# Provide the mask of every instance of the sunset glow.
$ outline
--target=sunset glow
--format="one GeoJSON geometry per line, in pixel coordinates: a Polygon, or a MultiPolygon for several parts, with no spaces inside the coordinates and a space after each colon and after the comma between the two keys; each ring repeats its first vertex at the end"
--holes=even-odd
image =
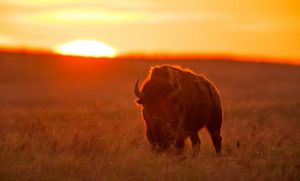
{"type": "MultiPolygon", "coordinates": [[[[140,52],[144,54],[156,54],[162,52],[168,54],[202,54],[231,55],[251,57],[263,57],[286,60],[290,59],[300,64],[300,0],[294,0],[262,0],[245,0],[241,1],[231,0],[202,1],[196,0],[181,1],[133,0],[122,1],[118,0],[87,0],[83,1],[77,0],[1,0],[0,5],[0,46],[8,46],[55,50],[57,53],[57,46],[64,42],[81,39],[86,36],[93,40],[100,40],[118,47],[118,54],[129,54],[133,52],[140,52]]],[[[99,56],[99,50],[93,50],[95,46],[84,51],[77,46],[71,50],[59,50],[60,53],[77,54],[81,51],[80,55],[99,56]]]]}
{"type": "Polygon", "coordinates": [[[90,57],[112,57],[116,56],[116,50],[112,47],[104,43],[93,40],[77,40],[75,41],[69,42],[61,45],[57,47],[55,51],[60,54],[67,55],[85,56],[90,57]]]}

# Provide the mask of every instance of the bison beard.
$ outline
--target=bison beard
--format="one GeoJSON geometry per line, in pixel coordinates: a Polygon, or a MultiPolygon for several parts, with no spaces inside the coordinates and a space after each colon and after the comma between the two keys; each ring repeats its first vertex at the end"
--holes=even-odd
{"type": "Polygon", "coordinates": [[[220,131],[222,122],[222,111],[219,93],[213,83],[204,77],[189,70],[185,70],[177,66],[164,65],[152,67],[147,78],[144,80],[141,92],[138,87],[139,81],[136,82],[135,89],[135,95],[139,98],[135,101],[142,106],[142,113],[146,127],[146,134],[149,141],[155,150],[162,151],[167,149],[171,146],[174,145],[177,150],[180,151],[184,148],[184,140],[189,137],[191,140],[193,148],[195,154],[199,151],[201,142],[199,138],[198,133],[201,128],[206,127],[210,133],[213,144],[217,153],[219,154],[221,150],[221,143],[222,139],[220,135],[220,131]]]}

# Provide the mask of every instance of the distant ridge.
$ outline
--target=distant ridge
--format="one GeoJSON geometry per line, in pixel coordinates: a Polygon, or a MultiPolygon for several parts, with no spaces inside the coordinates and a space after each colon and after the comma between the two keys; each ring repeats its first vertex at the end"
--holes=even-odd
{"type": "Polygon", "coordinates": [[[215,53],[217,54],[207,53],[190,53],[192,54],[184,53],[177,53],[179,54],[173,53],[133,53],[121,54],[113,58],[102,57],[98,58],[94,57],[87,57],[72,55],[63,55],[44,49],[38,49],[16,48],[6,48],[0,47],[0,54],[6,53],[11,54],[18,54],[39,55],[61,57],[81,59],[104,59],[127,60],[149,60],[147,61],[156,60],[213,60],[223,60],[232,61],[249,62],[268,63],[285,64],[296,65],[300,65],[300,59],[282,58],[265,57],[251,56],[238,55],[230,54],[221,54],[215,53]]]}

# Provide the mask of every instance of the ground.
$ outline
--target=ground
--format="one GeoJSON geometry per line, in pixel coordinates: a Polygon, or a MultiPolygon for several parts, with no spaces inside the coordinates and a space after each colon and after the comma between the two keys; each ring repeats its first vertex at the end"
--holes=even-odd
{"type": "Polygon", "coordinates": [[[214,60],[114,60],[81,59],[72,57],[63,57],[39,55],[9,54],[0,54],[0,180],[176,180],[300,180],[300,70],[299,66],[261,63],[214,60]],[[144,133],[144,124],[142,120],[139,107],[135,105],[134,86],[137,79],[145,77],[150,66],[164,63],[177,64],[203,74],[213,81],[220,91],[224,110],[224,117],[222,130],[223,144],[222,156],[218,157],[215,153],[207,132],[204,128],[199,134],[202,141],[200,154],[193,158],[189,139],[184,153],[180,156],[169,153],[157,155],[152,153],[144,133]]]}

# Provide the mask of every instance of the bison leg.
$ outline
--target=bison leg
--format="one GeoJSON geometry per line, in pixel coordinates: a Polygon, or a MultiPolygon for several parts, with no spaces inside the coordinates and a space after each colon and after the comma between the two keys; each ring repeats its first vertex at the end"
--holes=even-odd
{"type": "Polygon", "coordinates": [[[183,151],[184,147],[184,139],[178,139],[175,141],[175,145],[174,145],[178,153],[181,153],[183,151]]]}
{"type": "Polygon", "coordinates": [[[193,151],[193,156],[195,156],[199,153],[200,149],[201,142],[199,137],[197,133],[194,133],[188,136],[190,137],[192,143],[193,151]]]}
{"type": "Polygon", "coordinates": [[[221,141],[222,143],[222,138],[219,133],[218,134],[212,135],[212,140],[217,154],[220,154],[222,145],[221,141]]]}
{"type": "Polygon", "coordinates": [[[220,154],[222,145],[222,137],[220,135],[220,129],[216,129],[216,125],[208,125],[207,127],[209,132],[211,136],[212,141],[216,152],[218,154],[220,154]]]}
{"type": "Polygon", "coordinates": [[[212,115],[209,122],[207,126],[207,128],[211,136],[212,141],[215,148],[215,151],[218,153],[216,154],[220,154],[222,145],[222,138],[220,134],[221,127],[222,123],[222,109],[220,103],[217,103],[213,108],[211,113],[212,115]]]}

